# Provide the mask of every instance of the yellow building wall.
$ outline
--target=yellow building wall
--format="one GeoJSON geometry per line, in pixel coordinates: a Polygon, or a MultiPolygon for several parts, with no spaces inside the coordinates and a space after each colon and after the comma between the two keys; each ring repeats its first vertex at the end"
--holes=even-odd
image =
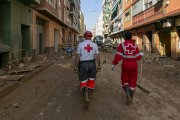
{"type": "Polygon", "coordinates": [[[58,29],[59,31],[59,44],[62,44],[62,38],[61,40],[62,36],[61,38],[62,33],[61,33],[62,31],[61,30],[62,26],[50,19],[45,16],[42,15],[36,11],[33,11],[33,22],[32,26],[33,36],[33,49],[36,49],[36,43],[37,45],[36,40],[37,42],[36,37],[37,33],[36,32],[37,27],[36,22],[37,16],[43,20],[46,21],[45,26],[45,34],[46,32],[45,41],[45,47],[54,47],[54,29],[58,29]]]}
{"type": "Polygon", "coordinates": [[[175,59],[178,57],[178,43],[179,37],[177,31],[177,30],[178,29],[174,28],[171,33],[171,56],[174,60],[175,59]]]}

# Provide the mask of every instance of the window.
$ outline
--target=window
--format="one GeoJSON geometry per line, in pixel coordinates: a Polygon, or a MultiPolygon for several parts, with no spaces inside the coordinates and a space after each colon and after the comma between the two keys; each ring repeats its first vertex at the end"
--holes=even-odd
{"type": "Polygon", "coordinates": [[[125,14],[125,22],[127,22],[131,20],[130,10],[128,10],[125,14]]]}
{"type": "Polygon", "coordinates": [[[155,3],[155,1],[151,0],[145,0],[144,3],[145,9],[147,9],[153,6],[155,3]],[[153,3],[154,1],[154,4],[153,3]]]}
{"type": "Polygon", "coordinates": [[[145,3],[145,9],[148,9],[148,3],[145,3]]]}
{"type": "Polygon", "coordinates": [[[140,0],[136,2],[132,7],[132,16],[134,16],[138,14],[143,11],[143,0],[140,0]]]}
{"type": "Polygon", "coordinates": [[[149,7],[152,7],[153,3],[152,5],[152,1],[150,2],[149,3],[149,7]]]}

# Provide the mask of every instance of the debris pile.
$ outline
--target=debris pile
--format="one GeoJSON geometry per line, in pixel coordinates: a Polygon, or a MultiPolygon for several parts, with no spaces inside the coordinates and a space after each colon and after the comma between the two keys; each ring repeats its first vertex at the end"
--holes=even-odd
{"type": "Polygon", "coordinates": [[[39,70],[44,68],[50,64],[54,63],[63,62],[63,61],[65,58],[64,53],[58,53],[54,54],[47,54],[37,55],[34,61],[32,61],[32,57],[27,57],[19,62],[15,61],[15,62],[10,61],[10,63],[8,67],[4,70],[0,70],[0,97],[1,97],[5,94],[1,92],[6,89],[12,89],[10,88],[14,85],[18,85],[23,82],[25,82],[21,79],[27,78],[24,76],[28,76],[32,73],[36,73],[39,70]],[[39,68],[41,69],[38,69],[39,68]]]}
{"type": "Polygon", "coordinates": [[[155,64],[162,65],[167,64],[165,63],[171,59],[165,56],[159,55],[158,55],[154,53],[155,54],[151,53],[145,53],[144,58],[143,56],[143,61],[146,63],[151,64],[155,64]]]}

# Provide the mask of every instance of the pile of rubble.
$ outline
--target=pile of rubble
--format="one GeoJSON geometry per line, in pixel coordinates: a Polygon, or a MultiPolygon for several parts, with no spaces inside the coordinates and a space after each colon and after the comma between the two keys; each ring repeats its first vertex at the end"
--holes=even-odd
{"type": "Polygon", "coordinates": [[[149,64],[154,64],[163,65],[167,63],[167,61],[168,61],[171,59],[165,56],[159,55],[151,53],[145,53],[145,55],[143,57],[143,61],[149,64]]]}
{"type": "Polygon", "coordinates": [[[164,56],[157,55],[152,53],[148,53],[150,54],[145,54],[143,58],[143,63],[154,65],[159,65],[164,69],[162,70],[166,70],[169,72],[166,74],[171,74],[171,76],[177,77],[178,80],[180,76],[180,61],[174,60],[168,57],[164,56]]]}
{"type": "Polygon", "coordinates": [[[44,55],[38,55],[36,58],[36,63],[41,63],[39,64],[48,63],[57,63],[64,60],[65,59],[65,55],[60,54],[56,53],[58,54],[44,55]]]}
{"type": "Polygon", "coordinates": [[[28,61],[17,64],[12,64],[11,62],[11,66],[9,66],[5,69],[4,70],[0,70],[0,99],[5,93],[1,91],[4,91],[6,89],[8,89],[8,91],[14,88],[16,88],[11,86],[16,86],[25,81],[22,80],[27,77],[29,75],[36,72],[40,69],[53,63],[63,62],[63,61],[65,58],[64,53],[55,53],[57,54],[45,55],[46,54],[41,55],[37,55],[35,60],[32,62],[30,58],[28,61]]]}

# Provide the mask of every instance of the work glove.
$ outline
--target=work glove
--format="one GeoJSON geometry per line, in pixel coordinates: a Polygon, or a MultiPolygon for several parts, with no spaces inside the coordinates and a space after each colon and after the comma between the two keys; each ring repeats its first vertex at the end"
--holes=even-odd
{"type": "Polygon", "coordinates": [[[116,66],[112,65],[111,70],[114,71],[115,67],[116,66]]]}
{"type": "Polygon", "coordinates": [[[74,67],[74,72],[77,73],[78,73],[78,67],[74,67]]]}
{"type": "Polygon", "coordinates": [[[101,66],[98,66],[97,68],[97,72],[100,72],[101,70],[101,66]]]}

